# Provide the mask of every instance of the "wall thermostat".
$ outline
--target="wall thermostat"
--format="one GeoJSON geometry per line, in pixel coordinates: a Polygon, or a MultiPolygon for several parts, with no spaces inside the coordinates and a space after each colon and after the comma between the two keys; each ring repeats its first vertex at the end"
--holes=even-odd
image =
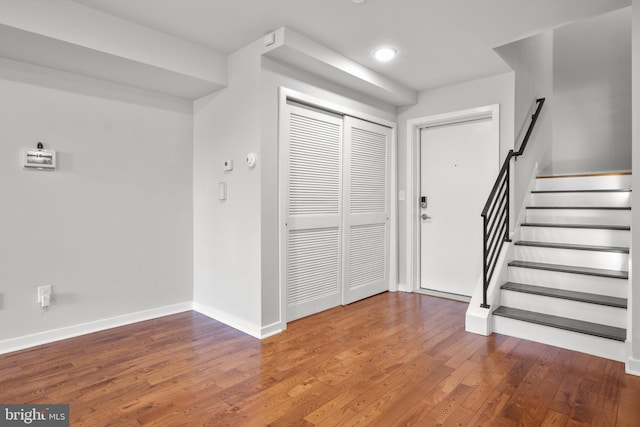
{"type": "Polygon", "coordinates": [[[56,153],[52,150],[43,150],[43,144],[39,142],[36,149],[25,149],[23,152],[23,167],[28,169],[49,170],[55,170],[56,166],[56,153]]]}
{"type": "Polygon", "coordinates": [[[256,163],[256,158],[254,154],[253,153],[249,153],[247,156],[246,160],[247,164],[248,167],[251,168],[255,167],[256,163]]]}

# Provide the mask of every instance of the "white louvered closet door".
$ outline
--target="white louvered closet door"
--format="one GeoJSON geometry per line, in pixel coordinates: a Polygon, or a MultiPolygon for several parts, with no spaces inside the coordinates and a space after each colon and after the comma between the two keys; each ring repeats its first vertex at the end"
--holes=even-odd
{"type": "Polygon", "coordinates": [[[344,238],[343,295],[343,305],[389,290],[389,246],[390,218],[389,194],[390,190],[391,130],[386,127],[346,116],[345,120],[344,175],[343,234],[344,238]]]}
{"type": "Polygon", "coordinates": [[[287,321],[291,321],[341,304],[342,281],[342,181],[343,117],[286,104],[283,112],[286,116],[286,124],[281,127],[283,141],[287,146],[283,148],[282,167],[286,168],[283,176],[283,203],[284,222],[282,278],[285,282],[287,321]]]}

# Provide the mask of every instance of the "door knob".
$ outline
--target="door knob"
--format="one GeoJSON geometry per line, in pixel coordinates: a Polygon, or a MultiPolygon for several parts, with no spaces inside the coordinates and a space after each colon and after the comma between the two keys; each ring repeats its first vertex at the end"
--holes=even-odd
{"type": "Polygon", "coordinates": [[[424,220],[431,219],[431,217],[424,213],[421,216],[422,219],[424,220]]]}

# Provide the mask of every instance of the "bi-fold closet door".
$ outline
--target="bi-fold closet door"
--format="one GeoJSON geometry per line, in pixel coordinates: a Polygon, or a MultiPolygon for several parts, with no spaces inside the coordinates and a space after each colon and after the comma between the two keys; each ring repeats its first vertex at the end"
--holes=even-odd
{"type": "Polygon", "coordinates": [[[282,223],[282,278],[286,292],[286,320],[290,321],[343,304],[347,304],[387,290],[389,285],[390,186],[391,128],[347,116],[338,115],[289,103],[283,108],[281,160],[282,223]]]}

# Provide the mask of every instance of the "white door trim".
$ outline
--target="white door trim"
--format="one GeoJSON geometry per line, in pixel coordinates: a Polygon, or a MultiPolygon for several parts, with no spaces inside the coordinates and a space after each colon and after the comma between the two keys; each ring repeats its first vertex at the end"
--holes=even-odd
{"type": "Polygon", "coordinates": [[[475,108],[421,117],[407,121],[407,145],[405,165],[406,169],[407,196],[406,203],[406,262],[405,266],[406,270],[407,283],[400,284],[398,291],[413,292],[419,289],[420,265],[419,259],[420,253],[420,240],[419,235],[420,225],[418,200],[420,195],[418,193],[420,186],[420,129],[426,127],[450,124],[487,118],[491,118],[499,139],[499,103],[475,108]]]}
{"type": "Polygon", "coordinates": [[[391,129],[390,188],[389,198],[391,202],[390,213],[389,248],[389,291],[398,291],[397,238],[397,195],[396,191],[397,181],[397,123],[370,114],[285,87],[279,87],[279,103],[278,107],[279,115],[278,148],[280,152],[278,169],[279,179],[279,205],[279,231],[278,253],[279,265],[280,303],[279,313],[281,330],[286,329],[286,290],[284,286],[283,274],[287,274],[283,269],[283,262],[281,254],[283,253],[283,238],[285,230],[282,212],[283,206],[283,190],[282,186],[284,169],[281,165],[283,141],[283,134],[279,131],[287,124],[285,115],[281,113],[289,100],[327,111],[349,116],[385,126],[391,129]]]}

